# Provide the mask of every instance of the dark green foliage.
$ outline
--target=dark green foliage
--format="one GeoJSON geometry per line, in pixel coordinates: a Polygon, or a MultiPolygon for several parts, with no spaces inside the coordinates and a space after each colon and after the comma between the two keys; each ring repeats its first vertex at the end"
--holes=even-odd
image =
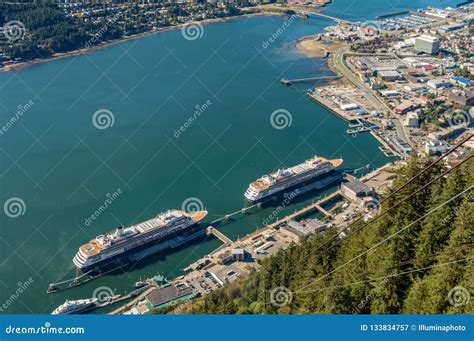
{"type": "MultiPolygon", "coordinates": [[[[474,163],[472,159],[464,165],[399,205],[400,201],[414,192],[442,172],[442,166],[437,166],[385,201],[382,209],[392,208],[390,213],[349,236],[338,241],[326,252],[316,251],[322,244],[333,236],[336,231],[306,240],[300,245],[295,245],[265,260],[260,270],[187,306],[183,312],[199,314],[243,313],[288,313],[292,314],[307,313],[470,313],[474,311],[472,302],[456,306],[449,301],[454,289],[461,287],[473,294],[474,290],[474,273],[473,260],[463,260],[467,258],[474,258],[474,189],[447,203],[452,198],[474,184],[474,163]],[[271,291],[277,287],[287,287],[292,293],[292,299],[288,304],[280,306],[271,305],[271,291]],[[383,243],[371,250],[376,244],[386,239],[383,243]]],[[[427,161],[414,159],[399,171],[393,188],[398,188],[427,165],[427,161]]]]}
{"type": "Polygon", "coordinates": [[[26,29],[24,36],[19,41],[11,42],[6,42],[2,49],[4,53],[13,58],[31,59],[38,58],[44,58],[56,52],[65,52],[83,47],[89,36],[86,32],[85,26],[78,20],[66,16],[58,9],[55,6],[42,4],[38,5],[27,4],[23,5],[16,5],[0,3],[0,27],[6,23],[13,20],[21,21],[24,25],[26,29]]]}

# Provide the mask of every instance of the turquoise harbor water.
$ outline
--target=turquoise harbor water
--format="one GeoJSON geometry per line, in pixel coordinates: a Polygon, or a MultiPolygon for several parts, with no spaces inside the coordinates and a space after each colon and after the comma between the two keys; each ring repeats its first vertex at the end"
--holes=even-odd
{"type": "MultiPolygon", "coordinates": [[[[288,88],[279,84],[278,79],[328,74],[324,61],[305,57],[293,48],[298,37],[322,31],[331,21],[316,19],[294,22],[265,49],[263,45],[285,22],[285,17],[253,17],[204,26],[202,38],[191,41],[184,39],[179,29],[113,45],[89,54],[42,63],[15,73],[0,74],[0,125],[6,125],[20,105],[30,104],[20,118],[0,135],[1,204],[12,198],[21,198],[26,205],[22,215],[12,218],[0,213],[0,313],[49,313],[64,300],[91,297],[95,289],[105,286],[120,294],[130,291],[134,281],[160,272],[171,278],[182,273],[182,268],[221,245],[215,238],[196,243],[172,253],[153,256],[140,263],[130,272],[117,275],[108,275],[81,286],[52,295],[46,294],[47,284],[74,277],[75,272],[72,259],[80,245],[118,225],[128,225],[145,220],[169,208],[181,208],[184,202],[201,203],[209,211],[208,222],[244,207],[243,193],[252,180],[279,167],[294,165],[315,154],[344,159],[344,168],[355,169],[369,164],[373,169],[389,161],[379,150],[377,141],[368,134],[352,137],[345,134],[346,124],[326,110],[305,98],[306,86],[288,88]],[[270,122],[271,113],[279,109],[287,110],[291,116],[291,125],[283,129],[275,129],[270,122]],[[93,114],[101,109],[110,110],[114,122],[108,129],[97,129],[93,123],[93,114]],[[89,218],[99,210],[95,221],[89,218]]],[[[351,19],[355,16],[366,19],[408,6],[405,1],[391,2],[395,8],[376,2],[374,9],[364,1],[338,1],[326,9],[330,13],[351,19]]],[[[259,228],[272,211],[270,207],[222,225],[221,230],[233,239],[259,228]]],[[[292,211],[306,204],[311,198],[302,198],[292,203],[285,212],[292,211]]],[[[447,2],[429,1],[433,5],[449,6],[447,2]]],[[[411,8],[426,6],[428,1],[420,1],[411,8]]]]}

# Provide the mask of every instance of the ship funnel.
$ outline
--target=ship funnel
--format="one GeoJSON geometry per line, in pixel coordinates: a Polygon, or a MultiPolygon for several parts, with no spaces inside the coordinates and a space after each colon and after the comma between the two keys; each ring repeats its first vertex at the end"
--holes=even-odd
{"type": "Polygon", "coordinates": [[[121,237],[123,234],[123,226],[119,226],[116,230],[115,235],[115,237],[121,237]]]}

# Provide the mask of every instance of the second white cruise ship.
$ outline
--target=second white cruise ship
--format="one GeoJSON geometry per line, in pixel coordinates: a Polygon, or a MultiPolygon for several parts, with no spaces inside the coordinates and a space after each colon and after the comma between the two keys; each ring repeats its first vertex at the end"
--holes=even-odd
{"type": "Polygon", "coordinates": [[[166,249],[177,247],[203,234],[205,231],[198,223],[207,215],[207,211],[198,211],[189,213],[179,210],[170,210],[146,221],[126,228],[120,227],[113,231],[103,235],[99,235],[88,243],[81,246],[78,251],[73,260],[76,267],[84,273],[98,273],[108,269],[115,269],[144,257],[166,249]]]}
{"type": "Polygon", "coordinates": [[[250,184],[245,194],[246,199],[252,203],[262,202],[280,194],[285,193],[294,189],[302,187],[310,183],[315,183],[314,188],[318,188],[318,181],[321,182],[321,188],[328,184],[324,177],[339,167],[343,161],[342,159],[329,160],[315,155],[313,158],[309,159],[298,165],[285,169],[280,169],[273,173],[265,175],[250,184]]]}

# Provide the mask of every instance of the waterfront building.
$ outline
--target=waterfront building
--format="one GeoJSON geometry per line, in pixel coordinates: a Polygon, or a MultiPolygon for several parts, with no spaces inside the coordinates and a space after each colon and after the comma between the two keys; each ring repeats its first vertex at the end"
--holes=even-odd
{"type": "Polygon", "coordinates": [[[439,52],[440,44],[440,40],[436,37],[434,37],[426,35],[422,35],[422,36],[416,38],[415,41],[415,49],[417,52],[421,52],[433,55],[433,54],[437,54],[439,52]]]}
{"type": "Polygon", "coordinates": [[[411,146],[407,143],[402,140],[397,136],[390,136],[389,141],[393,146],[401,155],[403,158],[407,158],[412,152],[413,150],[411,146]]]}
{"type": "Polygon", "coordinates": [[[347,182],[341,185],[341,194],[350,201],[359,203],[361,199],[365,197],[374,196],[375,192],[374,188],[369,186],[357,179],[352,180],[347,182]]]}
{"type": "Polygon", "coordinates": [[[288,223],[281,226],[280,229],[281,234],[288,237],[297,243],[302,242],[304,239],[313,234],[324,231],[327,225],[319,220],[317,219],[312,219],[308,220],[303,220],[298,222],[296,221],[289,221],[288,223]]]}
{"type": "Polygon", "coordinates": [[[445,34],[445,33],[461,29],[465,26],[464,25],[463,23],[457,23],[455,24],[450,25],[446,25],[440,26],[437,30],[437,32],[441,34],[445,34]]]}
{"type": "Polygon", "coordinates": [[[342,104],[340,105],[340,109],[346,111],[353,110],[359,108],[359,106],[357,104],[353,103],[349,103],[345,104],[342,104]]]}
{"type": "Polygon", "coordinates": [[[171,305],[175,303],[185,301],[189,299],[193,298],[197,295],[189,286],[184,283],[181,283],[176,285],[172,284],[165,284],[164,286],[155,289],[150,293],[146,296],[147,306],[149,309],[156,308],[160,308],[171,305]]]}
{"type": "Polygon", "coordinates": [[[236,248],[231,251],[232,257],[234,261],[244,261],[245,259],[245,250],[242,248],[236,248]]]}

